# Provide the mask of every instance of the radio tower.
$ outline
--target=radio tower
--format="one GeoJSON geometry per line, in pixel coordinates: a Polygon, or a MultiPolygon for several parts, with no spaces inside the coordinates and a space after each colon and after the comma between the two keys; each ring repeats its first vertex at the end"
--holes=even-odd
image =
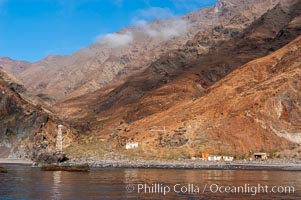
{"type": "Polygon", "coordinates": [[[61,153],[62,151],[62,125],[58,125],[58,132],[56,142],[56,152],[61,153]]]}

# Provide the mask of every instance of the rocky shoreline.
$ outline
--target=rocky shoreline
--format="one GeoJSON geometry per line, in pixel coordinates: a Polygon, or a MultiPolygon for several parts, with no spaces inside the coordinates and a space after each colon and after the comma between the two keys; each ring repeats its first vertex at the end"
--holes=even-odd
{"type": "MultiPolygon", "coordinates": [[[[301,161],[267,160],[269,161],[241,161],[223,162],[219,162],[199,160],[191,160],[169,161],[145,160],[100,160],[78,159],[71,159],[63,164],[67,166],[72,166],[88,164],[90,168],[94,169],[101,168],[122,168],[145,169],[187,169],[220,170],[270,170],[293,171],[301,171],[301,161]]],[[[0,159],[0,164],[28,165],[37,166],[39,164],[28,160],[8,159],[0,159]]]]}
{"type": "Polygon", "coordinates": [[[34,162],[30,160],[18,159],[2,158],[0,158],[0,164],[11,165],[32,165],[33,163],[34,162]]]}
{"type": "Polygon", "coordinates": [[[187,160],[179,161],[158,161],[136,160],[101,160],[97,161],[93,160],[71,160],[66,163],[72,165],[88,163],[91,168],[120,168],[155,169],[197,169],[228,170],[274,170],[297,171],[301,171],[301,161],[292,161],[288,162],[280,161],[244,161],[222,162],[214,162],[199,160],[201,161],[185,161],[187,160]]]}

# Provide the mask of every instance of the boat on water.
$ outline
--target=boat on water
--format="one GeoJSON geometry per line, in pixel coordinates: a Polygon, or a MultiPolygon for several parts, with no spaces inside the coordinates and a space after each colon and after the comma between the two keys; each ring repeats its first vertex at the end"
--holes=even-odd
{"type": "Polygon", "coordinates": [[[90,168],[88,164],[44,164],[46,165],[42,165],[41,168],[42,171],[60,171],[77,172],[89,172],[90,170],[90,168]]]}
{"type": "Polygon", "coordinates": [[[5,168],[1,167],[0,168],[0,173],[8,173],[8,172],[5,168]]]}

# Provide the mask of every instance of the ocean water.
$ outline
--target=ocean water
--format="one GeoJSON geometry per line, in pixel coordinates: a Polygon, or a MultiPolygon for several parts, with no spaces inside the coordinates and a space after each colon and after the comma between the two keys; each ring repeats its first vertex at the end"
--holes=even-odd
{"type": "Polygon", "coordinates": [[[7,174],[0,174],[0,199],[8,200],[13,199],[68,199],[72,200],[79,199],[187,199],[191,200],[196,199],[295,199],[301,199],[301,172],[295,171],[272,171],[220,170],[193,170],[147,169],[93,169],[89,172],[48,172],[42,171],[38,168],[34,168],[27,166],[3,166],[9,170],[7,174]]]}

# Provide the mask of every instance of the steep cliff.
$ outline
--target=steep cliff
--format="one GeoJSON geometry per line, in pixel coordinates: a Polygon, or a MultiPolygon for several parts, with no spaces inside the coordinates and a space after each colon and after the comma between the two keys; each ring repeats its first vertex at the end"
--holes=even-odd
{"type": "Polygon", "coordinates": [[[296,147],[301,143],[301,95],[301,64],[300,60],[301,52],[301,36],[292,42],[269,56],[252,61],[240,67],[224,78],[206,89],[205,94],[192,100],[187,100],[169,109],[144,118],[129,124],[123,124],[117,133],[109,136],[117,142],[137,141],[148,151],[140,152],[141,156],[149,155],[150,151],[160,157],[172,154],[176,156],[183,154],[198,157],[200,152],[208,152],[218,154],[232,154],[242,158],[252,152],[258,151],[275,152],[296,147]]]}
{"type": "MultiPolygon", "coordinates": [[[[298,20],[300,16],[301,5],[300,1],[283,1],[240,31],[234,31],[228,27],[236,25],[230,22],[230,25],[220,26],[216,26],[204,33],[201,31],[182,48],[168,52],[168,54],[164,54],[141,73],[131,77],[125,82],[113,87],[109,87],[56,105],[61,111],[61,113],[73,118],[82,118],[87,117],[87,121],[95,121],[96,116],[106,116],[114,118],[114,115],[121,115],[121,113],[128,113],[123,117],[125,121],[130,122],[169,108],[174,104],[185,99],[195,98],[203,94],[205,89],[219,80],[231,72],[238,67],[252,60],[266,55],[280,48],[298,36],[301,32],[300,28],[301,24],[298,20]],[[212,45],[205,47],[209,50],[204,51],[204,45],[215,40],[212,45]]],[[[222,15],[233,14],[231,11],[237,7],[234,6],[227,9],[222,15]]],[[[226,9],[225,2],[223,8],[226,9]]],[[[245,13],[243,9],[240,13],[245,13]]],[[[238,19],[237,14],[234,19],[238,19]]]]}
{"type": "Polygon", "coordinates": [[[3,71],[1,82],[1,115],[0,122],[2,129],[1,140],[1,156],[26,156],[35,157],[42,152],[53,151],[57,124],[63,123],[65,127],[66,146],[71,145],[67,150],[74,156],[91,156],[107,154],[123,153],[124,146],[127,142],[136,141],[141,145],[135,156],[158,158],[179,158],[187,156],[200,156],[201,152],[235,155],[242,158],[251,152],[264,150],[272,153],[286,149],[291,149],[301,144],[300,109],[300,86],[301,0],[250,1],[234,0],[219,0],[215,6],[191,13],[177,19],[157,21],[135,27],[129,27],[69,56],[50,56],[23,69],[17,75],[33,93],[54,105],[49,112],[48,105],[30,96],[21,83],[3,71]],[[164,30],[175,27],[180,29],[177,24],[181,25],[180,33],[171,37],[164,34],[164,30]],[[116,37],[126,38],[128,42],[116,45],[116,37]],[[79,129],[82,136],[75,138],[74,128],[79,129]]]}
{"type": "MultiPolygon", "coordinates": [[[[241,156],[245,156],[252,151],[266,150],[272,152],[284,149],[292,148],[300,142],[300,110],[299,101],[300,85],[298,80],[300,76],[299,65],[300,47],[300,38],[285,46],[301,34],[301,0],[291,1],[285,0],[277,4],[252,23],[245,26],[239,31],[228,26],[216,26],[209,30],[209,34],[201,31],[182,48],[164,54],[141,73],[131,77],[125,82],[116,87],[110,87],[55,105],[60,109],[62,114],[84,130],[93,133],[91,142],[98,137],[105,138],[116,145],[117,150],[131,140],[139,142],[148,151],[140,152],[142,156],[158,156],[188,154],[192,156],[198,152],[204,151],[241,156]],[[209,41],[214,41],[206,51],[203,47],[209,41]],[[274,113],[275,108],[280,116],[285,116],[285,120],[274,113]],[[206,39],[208,35],[216,40],[206,39]]],[[[231,11],[220,12],[224,9],[230,9],[226,3],[219,3],[218,13],[225,15],[231,11]]],[[[232,21],[238,20],[237,15],[232,21]]]]}
{"type": "Polygon", "coordinates": [[[3,70],[1,68],[0,73],[0,148],[0,157],[29,158],[35,158],[41,153],[54,151],[57,131],[57,123],[63,123],[64,125],[64,145],[67,146],[73,141],[75,137],[74,135],[75,131],[66,124],[60,121],[54,114],[35,103],[35,100],[31,100],[30,96],[27,96],[25,87],[13,77],[3,70]]]}
{"type": "MultiPolygon", "coordinates": [[[[267,10],[275,5],[278,1],[266,1],[260,0],[242,1],[236,0],[234,1],[220,1],[215,7],[211,7],[196,11],[175,19],[157,20],[147,24],[143,23],[138,26],[125,28],[117,33],[107,35],[102,39],[87,47],[71,55],[65,56],[50,56],[40,61],[33,63],[20,73],[14,73],[25,85],[31,92],[52,103],[64,100],[89,93],[107,86],[118,81],[125,79],[131,75],[139,73],[149,67],[149,65],[158,59],[164,54],[177,56],[177,50],[194,37],[196,33],[201,32],[207,37],[197,50],[186,50],[187,58],[193,58],[197,52],[202,53],[207,52],[210,47],[220,40],[227,40],[263,14],[267,10]],[[215,31],[213,36],[210,30],[220,25],[227,26],[228,33],[220,33],[215,31]],[[174,53],[168,52],[175,49],[174,53]]],[[[5,69],[11,72],[15,72],[13,68],[4,66],[5,69]]]]}

